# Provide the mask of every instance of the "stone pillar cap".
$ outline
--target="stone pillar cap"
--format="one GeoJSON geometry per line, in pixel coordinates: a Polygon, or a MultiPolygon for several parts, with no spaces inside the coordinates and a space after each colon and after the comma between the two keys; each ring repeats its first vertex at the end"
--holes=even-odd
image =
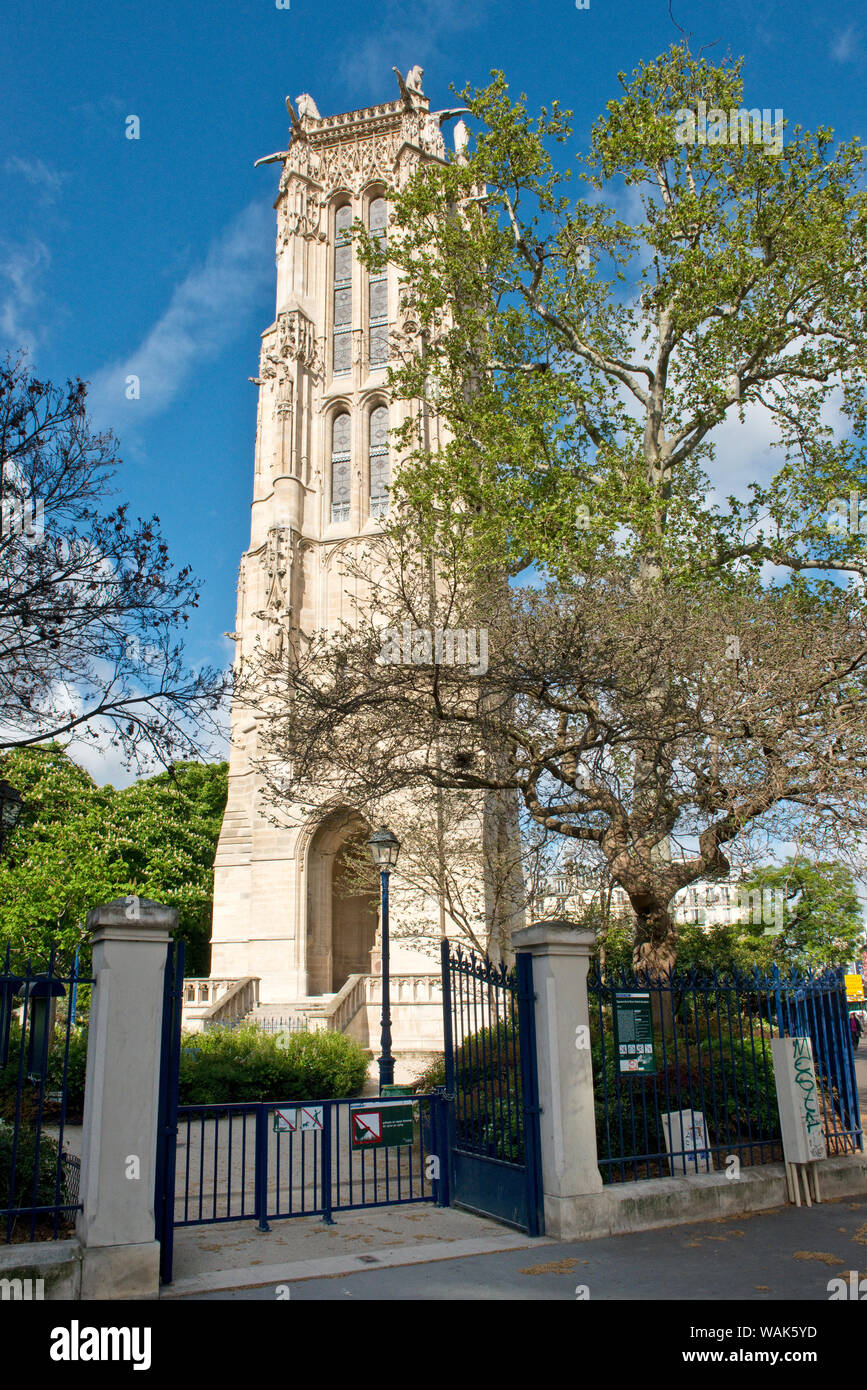
{"type": "Polygon", "coordinates": [[[528,949],[538,946],[555,946],[559,948],[585,949],[595,944],[595,932],[567,919],[556,919],[539,921],[513,933],[512,944],[515,949],[528,949]]]}
{"type": "Polygon", "coordinates": [[[178,925],[178,909],[150,899],[131,894],[93,908],[88,914],[86,924],[88,932],[108,927],[150,931],[175,931],[178,925]]]}

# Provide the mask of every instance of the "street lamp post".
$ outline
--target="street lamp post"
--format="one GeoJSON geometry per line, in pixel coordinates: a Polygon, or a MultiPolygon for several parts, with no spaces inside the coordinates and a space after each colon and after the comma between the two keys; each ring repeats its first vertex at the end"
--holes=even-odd
{"type": "Polygon", "coordinates": [[[4,780],[0,780],[0,854],[2,854],[5,843],[17,825],[24,807],[23,799],[18,791],[4,780]]]}
{"type": "Polygon", "coordinates": [[[367,843],[372,863],[380,871],[382,912],[382,1006],[381,1029],[381,1055],[378,1061],[380,1080],[380,1095],[385,1086],[394,1084],[394,1061],[391,1050],[388,890],[390,870],[396,865],[401,844],[389,829],[383,827],[371,836],[367,843]]]}

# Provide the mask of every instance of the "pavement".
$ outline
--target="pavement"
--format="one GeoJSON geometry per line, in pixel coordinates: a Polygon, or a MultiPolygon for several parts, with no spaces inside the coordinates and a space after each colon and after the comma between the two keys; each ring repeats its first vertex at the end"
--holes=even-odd
{"type": "MultiPolygon", "coordinates": [[[[237,1287],[209,1288],[181,1279],[161,1296],[183,1300],[312,1301],[632,1301],[773,1303],[780,1300],[830,1303],[834,1279],[842,1279],[847,1290],[852,1286],[851,1273],[865,1280],[862,1301],[867,1293],[867,1193],[862,1201],[844,1199],[807,1208],[780,1207],[772,1211],[598,1239],[563,1243],[502,1234],[499,1249],[472,1251],[472,1239],[430,1241],[427,1215],[418,1226],[416,1258],[411,1264],[402,1258],[407,1247],[381,1245],[368,1253],[375,1262],[343,1268],[313,1258],[304,1265],[258,1265],[236,1270],[237,1287]]],[[[362,1233],[371,1238],[383,1233],[369,1220],[362,1233]]],[[[392,1226],[394,1238],[406,1235],[406,1226],[392,1226]]],[[[309,1217],[285,1224],[302,1227],[309,1217]]]]}
{"type": "Polygon", "coordinates": [[[455,1209],[423,1203],[336,1212],[333,1225],[326,1225],[320,1217],[297,1217],[272,1221],[270,1232],[260,1232],[252,1222],[216,1224],[175,1229],[173,1283],[161,1289],[161,1299],[210,1296],[229,1297],[234,1289],[257,1284],[273,1289],[274,1285],[351,1273],[374,1267],[399,1270],[419,1264],[512,1250],[525,1251],[555,1242],[536,1240],[492,1221],[455,1209]]]}

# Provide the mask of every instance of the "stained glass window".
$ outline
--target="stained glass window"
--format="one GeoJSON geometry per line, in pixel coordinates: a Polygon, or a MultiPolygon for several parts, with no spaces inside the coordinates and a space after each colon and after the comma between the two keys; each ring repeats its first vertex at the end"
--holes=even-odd
{"type": "Polygon", "coordinates": [[[351,424],[349,414],[344,412],[335,417],[332,428],[331,478],[331,521],[348,521],[350,514],[351,486],[351,451],[350,440],[351,424]]]}
{"type": "MultiPolygon", "coordinates": [[[[388,290],[386,268],[369,273],[369,359],[371,368],[386,365],[388,360],[388,290]]],[[[371,201],[369,212],[369,230],[372,237],[376,238],[379,249],[384,250],[386,241],[387,204],[385,199],[380,197],[371,201]]]]}
{"type": "Polygon", "coordinates": [[[371,412],[369,422],[370,507],[370,516],[382,516],[388,513],[388,490],[390,479],[390,472],[388,442],[388,410],[386,406],[379,406],[371,412]]]}
{"type": "Polygon", "coordinates": [[[350,232],[352,220],[352,209],[348,204],[338,208],[335,219],[333,371],[335,375],[349,372],[351,368],[352,272],[352,248],[350,232]]]}

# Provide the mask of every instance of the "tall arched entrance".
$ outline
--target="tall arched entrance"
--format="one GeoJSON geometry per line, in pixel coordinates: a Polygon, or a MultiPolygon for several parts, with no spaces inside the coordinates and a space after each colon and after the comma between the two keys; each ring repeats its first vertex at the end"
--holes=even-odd
{"type": "Polygon", "coordinates": [[[336,993],[351,974],[370,974],[378,921],[378,898],[373,877],[370,890],[358,881],[358,862],[370,830],[361,817],[351,811],[337,811],[322,822],[311,841],[308,856],[307,903],[307,995],[336,993]]]}

